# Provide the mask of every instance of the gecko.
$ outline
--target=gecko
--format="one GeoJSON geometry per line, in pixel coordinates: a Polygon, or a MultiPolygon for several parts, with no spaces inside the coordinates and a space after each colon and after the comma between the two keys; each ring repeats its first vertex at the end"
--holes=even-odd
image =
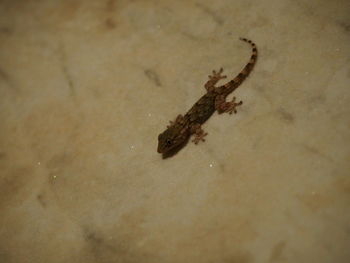
{"type": "Polygon", "coordinates": [[[170,125],[167,126],[166,130],[159,134],[157,151],[162,154],[164,158],[170,157],[186,145],[192,135],[194,135],[194,139],[191,141],[197,144],[201,141],[205,141],[204,137],[208,134],[201,127],[212,115],[216,111],[220,114],[227,112],[228,114],[237,113],[237,107],[244,103],[241,101],[237,102],[235,97],[230,101],[226,101],[226,97],[231,93],[245,80],[252,70],[257,60],[258,52],[256,44],[252,41],[245,38],[241,38],[239,39],[250,44],[252,49],[252,54],[249,61],[238,75],[224,85],[216,87],[216,85],[219,80],[227,78],[226,74],[222,76],[223,68],[217,71],[213,70],[211,75],[208,76],[209,80],[204,85],[206,92],[190,109],[185,115],[178,115],[174,121],[170,121],[170,125]]]}

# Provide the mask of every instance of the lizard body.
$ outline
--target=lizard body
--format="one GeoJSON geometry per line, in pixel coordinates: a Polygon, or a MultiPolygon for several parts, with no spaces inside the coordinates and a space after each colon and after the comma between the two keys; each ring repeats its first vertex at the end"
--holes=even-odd
{"type": "Polygon", "coordinates": [[[226,97],[236,89],[251,72],[257,60],[257,49],[255,43],[245,38],[241,38],[239,39],[252,45],[252,54],[250,60],[239,74],[233,79],[224,85],[217,87],[214,85],[221,79],[227,78],[226,76],[222,76],[223,69],[221,68],[218,72],[214,71],[212,75],[208,75],[209,79],[205,85],[207,91],[192,107],[184,116],[178,115],[175,121],[170,121],[170,124],[165,131],[158,135],[158,152],[163,154],[164,159],[165,158],[172,155],[171,152],[176,152],[184,146],[188,141],[192,134],[196,135],[193,141],[196,145],[200,141],[205,141],[204,137],[208,134],[202,130],[201,126],[216,110],[220,114],[226,112],[231,114],[237,112],[235,107],[242,105],[242,101],[238,102],[235,101],[235,96],[230,102],[226,102],[226,97]]]}

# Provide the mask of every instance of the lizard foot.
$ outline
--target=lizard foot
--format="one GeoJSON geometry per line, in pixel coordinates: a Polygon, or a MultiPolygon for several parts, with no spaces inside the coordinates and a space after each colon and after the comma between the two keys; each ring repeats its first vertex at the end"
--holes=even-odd
{"type": "Polygon", "coordinates": [[[224,79],[228,76],[224,75],[221,75],[223,71],[223,68],[219,68],[221,69],[217,72],[214,70],[212,71],[212,75],[209,75],[208,77],[209,79],[205,85],[206,90],[209,92],[215,89],[215,85],[219,80],[224,79]]]}
{"type": "Polygon", "coordinates": [[[230,102],[226,102],[224,97],[220,96],[216,101],[215,106],[218,111],[220,114],[226,112],[227,112],[230,114],[234,113],[236,114],[237,112],[236,107],[242,105],[243,103],[242,101],[236,102],[236,97],[233,97],[232,101],[230,102]]]}
{"type": "Polygon", "coordinates": [[[192,127],[192,131],[195,135],[195,138],[191,141],[194,142],[196,144],[198,144],[198,142],[203,141],[203,142],[205,141],[204,137],[209,133],[205,133],[203,129],[202,129],[200,124],[196,124],[196,125],[192,127]]]}

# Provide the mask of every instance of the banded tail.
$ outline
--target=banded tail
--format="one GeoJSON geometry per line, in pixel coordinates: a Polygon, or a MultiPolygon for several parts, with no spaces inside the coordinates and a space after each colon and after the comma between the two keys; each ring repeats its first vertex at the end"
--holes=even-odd
{"type": "Polygon", "coordinates": [[[248,76],[252,70],[257,61],[258,51],[255,43],[245,38],[241,38],[239,39],[250,44],[252,48],[252,54],[249,61],[242,70],[235,78],[224,85],[223,87],[226,91],[225,92],[227,95],[234,91],[248,76]]]}

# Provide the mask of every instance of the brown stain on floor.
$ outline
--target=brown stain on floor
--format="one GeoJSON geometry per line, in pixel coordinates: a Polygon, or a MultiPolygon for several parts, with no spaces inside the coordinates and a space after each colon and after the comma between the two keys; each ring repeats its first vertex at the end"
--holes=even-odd
{"type": "Polygon", "coordinates": [[[318,212],[323,209],[339,204],[346,201],[349,197],[350,191],[350,176],[338,176],[333,179],[330,183],[320,186],[313,190],[298,195],[297,197],[301,202],[304,205],[312,212],[318,212]]]}
{"type": "Polygon", "coordinates": [[[31,193],[30,185],[33,180],[33,176],[35,171],[33,167],[28,166],[24,166],[18,165],[19,166],[10,167],[3,169],[0,178],[0,207],[10,207],[15,205],[19,205],[25,200],[26,200],[31,193]]]}
{"type": "Polygon", "coordinates": [[[251,253],[247,251],[234,251],[230,256],[226,257],[224,256],[225,260],[224,258],[221,262],[226,263],[251,263],[255,262],[253,257],[253,253],[251,253]]]}
{"type": "Polygon", "coordinates": [[[310,210],[313,212],[316,212],[324,208],[328,207],[334,202],[333,198],[329,195],[325,193],[315,192],[309,192],[302,194],[298,195],[298,199],[310,210]]]}
{"type": "Polygon", "coordinates": [[[60,5],[57,9],[57,6],[54,10],[58,13],[61,20],[65,22],[75,19],[81,6],[81,1],[67,0],[65,1],[60,2],[60,5]]]}
{"type": "Polygon", "coordinates": [[[0,152],[0,161],[4,160],[5,158],[6,160],[7,154],[5,152],[0,152]]]}
{"type": "Polygon", "coordinates": [[[119,218],[116,218],[114,226],[103,227],[102,229],[96,229],[96,227],[84,227],[83,232],[84,238],[88,249],[86,252],[92,255],[98,263],[111,262],[121,263],[126,262],[134,263],[141,262],[154,262],[154,257],[146,250],[137,246],[138,243],[146,236],[142,226],[144,222],[144,218],[148,212],[143,208],[138,208],[126,213],[119,218]]]}
{"type": "Polygon", "coordinates": [[[106,11],[109,12],[114,12],[116,8],[117,4],[116,2],[118,1],[114,0],[108,0],[106,3],[106,11]]]}
{"type": "Polygon", "coordinates": [[[283,258],[283,253],[285,249],[286,245],[286,241],[279,241],[272,249],[271,254],[269,260],[271,262],[281,262],[281,261],[283,258]]]}
{"type": "Polygon", "coordinates": [[[283,108],[282,107],[280,108],[275,112],[279,115],[280,119],[281,119],[288,123],[293,123],[295,121],[295,117],[289,112],[283,108]]]}
{"type": "Polygon", "coordinates": [[[105,25],[107,29],[112,29],[116,28],[116,23],[113,18],[107,18],[105,21],[105,25]]]}
{"type": "Polygon", "coordinates": [[[347,194],[345,195],[350,195],[350,173],[349,176],[341,176],[334,180],[334,187],[339,191],[342,193],[347,194]]]}

